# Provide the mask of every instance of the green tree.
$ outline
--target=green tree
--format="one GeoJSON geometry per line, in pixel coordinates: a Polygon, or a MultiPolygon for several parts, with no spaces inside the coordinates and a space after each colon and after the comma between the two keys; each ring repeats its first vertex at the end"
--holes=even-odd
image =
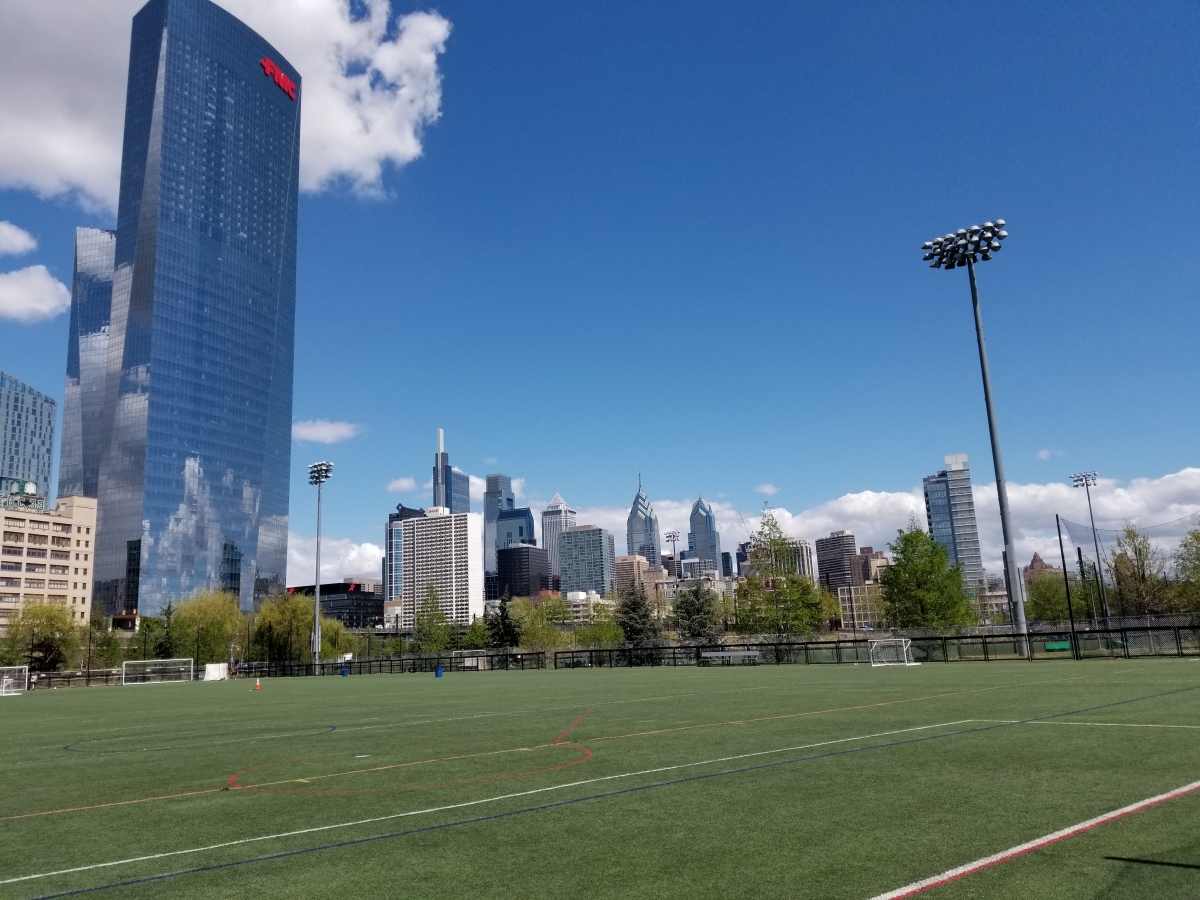
{"type": "Polygon", "coordinates": [[[110,621],[100,605],[93,602],[92,613],[85,642],[90,639],[91,649],[91,659],[90,664],[92,669],[112,668],[120,665],[125,657],[125,650],[116,631],[111,628],[110,621]]]}
{"type": "MultiPolygon", "coordinates": [[[[200,593],[174,607],[168,624],[164,608],[162,643],[168,646],[173,656],[192,657],[196,666],[209,662],[227,661],[231,655],[242,656],[240,645],[245,641],[244,619],[240,611],[238,598],[229,592],[207,591],[200,593]]],[[[312,618],[310,610],[308,618],[310,631],[312,618]]]]}
{"type": "Polygon", "coordinates": [[[486,649],[489,643],[490,637],[486,622],[483,617],[475,617],[467,629],[462,640],[462,649],[471,650],[479,650],[486,649]]]}
{"type": "Polygon", "coordinates": [[[709,643],[715,639],[719,631],[717,595],[701,581],[695,581],[678,593],[675,599],[673,611],[679,638],[709,643]]]}
{"type": "MultiPolygon", "coordinates": [[[[1063,621],[1069,619],[1066,589],[1062,575],[1048,572],[1043,572],[1033,578],[1029,585],[1026,601],[1026,611],[1028,620],[1046,622],[1063,621]]],[[[1073,595],[1071,599],[1073,609],[1079,598],[1073,595]]],[[[1076,616],[1080,614],[1080,609],[1074,609],[1076,616]]]]}
{"type": "Polygon", "coordinates": [[[522,637],[520,625],[513,617],[509,608],[510,601],[507,590],[500,600],[498,612],[486,617],[486,621],[491,646],[498,648],[513,648],[521,645],[522,637]]]}
{"type": "Polygon", "coordinates": [[[1116,550],[1109,567],[1115,590],[1117,604],[1123,615],[1141,615],[1172,612],[1172,598],[1166,582],[1166,561],[1161,551],[1131,523],[1126,523],[1116,542],[1116,550]]]}
{"type": "Polygon", "coordinates": [[[601,648],[616,648],[623,642],[624,635],[615,618],[612,606],[602,600],[591,604],[588,624],[576,628],[575,636],[578,643],[584,647],[601,648]]]}
{"type": "Polygon", "coordinates": [[[274,662],[303,660],[311,657],[311,635],[313,624],[313,599],[310,595],[296,594],[284,594],[265,599],[261,604],[254,622],[253,637],[256,658],[274,662]]]}
{"type": "Polygon", "coordinates": [[[15,619],[10,619],[7,630],[0,645],[0,653],[6,665],[28,665],[31,671],[44,672],[55,671],[76,662],[83,630],[75,625],[71,612],[63,604],[34,602],[22,605],[15,619]]]}
{"type": "Polygon", "coordinates": [[[1189,531],[1182,540],[1175,557],[1176,594],[1179,606],[1192,610],[1200,610],[1200,527],[1189,531]]]}
{"type": "Polygon", "coordinates": [[[170,599],[162,611],[161,618],[161,628],[155,636],[153,644],[153,654],[155,658],[162,659],[177,658],[175,639],[174,617],[177,609],[170,599]]]}
{"type": "Polygon", "coordinates": [[[652,643],[661,637],[661,627],[653,615],[644,588],[638,583],[622,592],[620,600],[616,608],[614,617],[623,634],[625,642],[635,645],[641,645],[652,643]]]}
{"type": "Polygon", "coordinates": [[[543,651],[562,645],[567,642],[565,634],[550,618],[547,604],[534,599],[519,598],[511,602],[511,615],[520,626],[521,646],[531,650],[543,651]]]}
{"type": "Polygon", "coordinates": [[[950,563],[948,550],[928,535],[913,516],[907,530],[899,530],[897,539],[888,545],[893,557],[893,564],[881,573],[883,618],[888,624],[899,627],[954,626],[970,623],[974,617],[963,589],[961,567],[950,563]]]}
{"type": "Polygon", "coordinates": [[[427,587],[426,594],[415,617],[413,642],[416,650],[422,653],[439,653],[448,649],[452,644],[454,627],[442,610],[436,587],[431,582],[427,587]]]}

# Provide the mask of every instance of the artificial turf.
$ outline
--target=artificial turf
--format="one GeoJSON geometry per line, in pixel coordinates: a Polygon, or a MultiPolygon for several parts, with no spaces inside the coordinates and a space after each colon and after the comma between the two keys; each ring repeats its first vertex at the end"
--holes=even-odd
{"type": "MultiPolygon", "coordinates": [[[[503,672],[271,679],[257,692],[250,681],[41,691],[0,702],[0,881],[110,862],[119,864],[0,884],[0,898],[32,898],[97,887],[96,897],[750,897],[868,898],[1200,778],[1200,666],[1191,660],[929,664],[919,667],[805,666],[503,672]]],[[[1200,896],[1200,792],[1152,808],[928,892],[934,898],[1022,895],[1061,897],[1200,896]]]]}

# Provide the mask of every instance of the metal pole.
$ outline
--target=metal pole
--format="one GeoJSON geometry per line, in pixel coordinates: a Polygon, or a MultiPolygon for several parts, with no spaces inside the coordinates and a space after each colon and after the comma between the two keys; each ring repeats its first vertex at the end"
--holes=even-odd
{"type": "Polygon", "coordinates": [[[999,443],[998,429],[994,412],[982,320],[973,263],[968,256],[967,261],[983,384],[997,488],[1005,552],[1005,562],[1010,603],[1014,611],[1014,624],[1018,635],[1026,635],[1027,629],[1022,590],[1013,542],[1006,483],[999,443]]]}
{"type": "Polygon", "coordinates": [[[1060,555],[1063,568],[1064,584],[1066,591],[1066,595],[1072,638],[1072,657],[1078,659],[1077,650],[1076,632],[1070,594],[1069,582],[1065,560],[1065,551],[1062,538],[1060,517],[1056,513],[1056,529],[1057,527],[1060,546],[1060,555]]]}
{"type": "Polygon", "coordinates": [[[321,524],[322,482],[318,482],[317,524],[316,543],[316,563],[314,601],[314,623],[312,643],[312,649],[314,669],[314,674],[317,674],[316,670],[319,660],[321,641],[320,618],[320,597],[321,585],[320,580],[321,576],[320,559],[321,537],[321,524]]]}
{"type": "Polygon", "coordinates": [[[1085,491],[1087,495],[1089,510],[1089,516],[1093,533],[1095,552],[1096,550],[1096,573],[1099,589],[1102,608],[1106,621],[1106,628],[1108,625],[1108,619],[1110,614],[1106,594],[1100,572],[1100,553],[1098,545],[1098,534],[1095,527],[1094,518],[1090,496],[1090,480],[1085,478],[1085,491]]]}

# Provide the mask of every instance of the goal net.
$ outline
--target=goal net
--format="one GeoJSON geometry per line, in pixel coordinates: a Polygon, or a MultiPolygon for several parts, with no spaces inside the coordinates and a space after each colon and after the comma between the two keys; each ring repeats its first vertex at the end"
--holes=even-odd
{"type": "Polygon", "coordinates": [[[193,680],[194,672],[193,659],[150,660],[132,660],[124,662],[122,668],[122,685],[175,682],[189,682],[193,680]]]}
{"type": "Polygon", "coordinates": [[[11,667],[0,667],[0,696],[12,696],[21,694],[27,689],[28,681],[28,666],[13,666],[11,667]]]}
{"type": "Polygon", "coordinates": [[[869,650],[870,662],[872,666],[886,666],[893,665],[910,666],[919,664],[912,659],[911,640],[901,638],[897,639],[882,639],[869,641],[869,650]]]}

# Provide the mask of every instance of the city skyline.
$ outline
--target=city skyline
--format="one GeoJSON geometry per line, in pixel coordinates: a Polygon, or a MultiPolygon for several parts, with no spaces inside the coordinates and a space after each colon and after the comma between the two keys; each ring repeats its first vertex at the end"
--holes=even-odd
{"type": "MultiPolygon", "coordinates": [[[[1080,518],[1079,501],[1062,489],[1071,470],[1099,469],[1098,517],[1163,522],[1200,507],[1192,468],[1199,426],[1170,402],[1200,371],[1186,338],[1197,330],[1193,271],[1135,240],[1187,215],[1196,193],[1189,183],[1166,194],[1147,187],[1185,165],[1190,138],[1176,111],[1194,101],[1187,30],[1195,14],[1168,9],[1132,37],[1116,18],[1046,11],[1038,29],[1008,10],[985,36],[948,23],[953,40],[930,41],[918,11],[892,11],[887,28],[865,34],[850,10],[764,10],[766,26],[716,22],[710,9],[680,19],[660,10],[642,20],[644,42],[627,40],[601,12],[577,9],[518,34],[505,10],[454,4],[408,13],[381,37],[345,25],[383,81],[419,88],[420,104],[380,125],[393,140],[372,148],[335,129],[343,112],[373,116],[387,101],[363,86],[376,109],[346,106],[351,73],[331,71],[326,45],[259,3],[221,0],[298,64],[310,97],[323,90],[335,114],[303,130],[298,337],[289,541],[299,558],[311,541],[315,502],[303,465],[326,455],[340,460],[326,508],[325,533],[350,571],[374,571],[353,561],[380,546],[380,518],[397,503],[426,507],[429,434],[447,428],[457,464],[470,473],[509,472],[535,511],[558,490],[591,520],[619,509],[605,524],[621,542],[626,486],[641,468],[663,527],[688,528],[671,507],[701,492],[712,500],[725,547],[742,542],[765,496],[797,536],[812,539],[844,527],[878,548],[921,507],[911,492],[943,453],[965,450],[984,474],[991,466],[964,290],[924,271],[916,247],[951,224],[1002,215],[1014,225],[1004,262],[980,277],[1021,557],[1051,557],[1053,513],[1080,518]],[[547,402],[512,418],[484,390],[476,364],[499,345],[602,364],[598,377],[546,379],[547,402]],[[662,378],[662,395],[699,388],[738,426],[709,433],[701,453],[694,435],[630,424],[618,399],[643,391],[648,373],[662,378]],[[987,116],[966,108],[930,118],[920,99],[926,82],[966,54],[1021,68],[987,116]],[[445,331],[448,308],[476,326],[462,331],[461,358],[407,367],[402,418],[360,385],[386,377],[375,368],[392,353],[417,351],[416,336],[445,331]],[[1071,409],[1088,388],[1095,359],[1104,359],[1109,405],[1136,399],[1157,430],[1151,442],[1105,426],[1102,415],[1044,416],[1051,400],[1071,409]],[[710,364],[697,365],[690,335],[654,344],[625,324],[652,308],[665,316],[684,306],[701,320],[721,323],[710,364]],[[1007,148],[976,179],[943,197],[921,188],[930,157],[970,144],[1007,148]],[[1051,260],[1033,248],[1088,217],[1108,221],[1125,240],[1104,257],[1051,260]],[[852,273],[826,265],[850,228],[885,221],[890,231],[852,273]],[[813,429],[832,438],[847,396],[868,398],[888,387],[890,398],[842,445],[807,440],[813,429]],[[593,84],[577,75],[577,60],[604,65],[656,73],[628,106],[616,81],[593,84]],[[804,403],[804,415],[787,418],[729,374],[750,369],[804,403]],[[747,79],[733,94],[704,67],[717,33],[747,79]],[[876,158],[876,129],[847,111],[868,108],[874,120],[906,122],[885,165],[876,158]],[[836,73],[794,53],[820,34],[849,62],[836,73]],[[702,95],[729,98],[730,127],[713,136],[707,109],[672,98],[702,95]],[[333,346],[355,347],[354,366],[313,366],[333,346]],[[531,131],[494,117],[509,104],[543,125],[531,131]],[[915,45],[925,49],[917,67],[883,79],[915,45]],[[921,399],[934,391],[954,417],[927,416],[921,399]],[[1163,138],[1149,148],[1128,138],[1151,128],[1163,138]],[[672,126],[647,133],[640,109],[672,126]],[[1129,41],[1154,48],[1130,67],[1129,41]],[[842,379],[839,393],[817,389],[831,371],[842,379]],[[400,33],[424,55],[400,59],[400,33]],[[529,440],[536,433],[580,435],[581,440],[529,440]],[[1130,305],[1142,311],[1144,326],[1128,328],[1130,305]],[[1057,99],[1054,127],[1045,120],[1046,97],[1057,99]],[[763,343],[765,320],[783,345],[763,343]],[[1047,387],[1050,359],[1064,382],[1047,387]],[[498,52],[516,37],[522,55],[498,52]],[[870,340],[866,322],[890,340],[870,340]],[[696,196],[700,179],[716,189],[696,196]]],[[[102,123],[121,117],[130,19],[141,3],[115,0],[99,15],[84,7],[71,35],[33,5],[3,34],[7,87],[36,83],[40,93],[7,90],[0,103],[40,103],[13,133],[33,147],[72,117],[50,114],[67,103],[97,140],[66,142],[78,155],[30,160],[0,146],[2,216],[24,235],[0,244],[0,275],[26,272],[24,284],[46,286],[49,311],[71,278],[75,226],[113,228],[120,134],[102,123]],[[33,66],[24,45],[55,48],[55,71],[33,66]]],[[[18,318],[11,308],[7,371],[61,402],[68,316],[18,318]]],[[[998,572],[994,495],[974,485],[985,568],[998,572]]],[[[321,0],[307,14],[337,18],[336,5],[321,0]]]]}

